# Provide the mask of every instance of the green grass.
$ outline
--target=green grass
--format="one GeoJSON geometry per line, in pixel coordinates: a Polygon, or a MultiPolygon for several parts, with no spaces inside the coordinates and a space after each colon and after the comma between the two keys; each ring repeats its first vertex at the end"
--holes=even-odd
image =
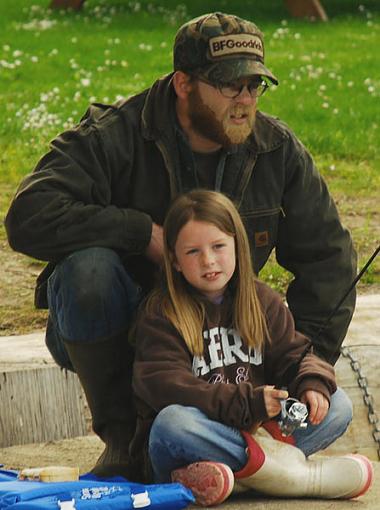
{"type": "MultiPolygon", "coordinates": [[[[329,23],[314,23],[290,18],[283,1],[277,0],[255,1],[231,0],[207,1],[193,0],[180,5],[174,0],[132,2],[127,0],[87,0],[82,12],[61,11],[53,12],[48,9],[49,0],[2,0],[0,7],[0,155],[1,161],[0,186],[15,188],[23,175],[32,170],[38,158],[46,151],[49,140],[58,133],[78,121],[91,101],[111,102],[121,96],[127,97],[150,85],[157,77],[171,71],[171,51],[173,39],[178,26],[191,17],[213,10],[232,12],[256,21],[265,34],[267,64],[280,79],[280,86],[268,92],[260,101],[261,109],[278,116],[288,123],[311,151],[343,214],[348,220],[358,211],[363,220],[352,229],[362,263],[376,242],[373,219],[378,212],[377,204],[380,186],[379,139],[380,105],[379,52],[380,21],[378,0],[357,1],[349,0],[324,0],[324,5],[330,17],[329,23]]],[[[270,264],[264,277],[275,280],[281,288],[286,275],[270,264]]],[[[378,283],[380,270],[375,269],[368,278],[378,283]]],[[[6,198],[0,205],[0,213],[4,214],[10,201],[6,198]]]]}

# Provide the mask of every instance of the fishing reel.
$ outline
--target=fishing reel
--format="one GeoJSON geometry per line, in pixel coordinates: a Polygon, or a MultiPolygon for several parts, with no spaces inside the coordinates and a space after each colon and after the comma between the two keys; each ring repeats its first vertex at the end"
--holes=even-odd
{"type": "Polygon", "coordinates": [[[298,428],[306,428],[307,426],[306,420],[308,416],[308,410],[306,404],[303,403],[294,398],[289,398],[281,400],[281,412],[280,416],[279,425],[281,432],[283,436],[289,436],[298,428]]]}

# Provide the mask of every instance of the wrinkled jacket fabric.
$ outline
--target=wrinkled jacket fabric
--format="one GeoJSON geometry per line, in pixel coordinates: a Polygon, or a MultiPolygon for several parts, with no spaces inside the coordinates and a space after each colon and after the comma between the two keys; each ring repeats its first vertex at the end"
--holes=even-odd
{"type": "MultiPolygon", "coordinates": [[[[173,121],[175,95],[169,74],[140,94],[111,106],[99,104],[92,104],[78,126],[60,135],[52,141],[50,150],[39,162],[34,171],[23,180],[10,207],[5,223],[11,248],[50,263],[37,282],[36,306],[46,307],[46,280],[57,262],[74,251],[93,246],[111,247],[120,254],[129,272],[144,289],[149,290],[153,283],[154,266],[143,255],[151,237],[152,221],[161,225],[171,200],[179,193],[197,186],[195,171],[183,157],[184,148],[173,121]]],[[[224,155],[225,163],[220,189],[235,201],[243,218],[251,242],[253,263],[257,274],[275,247],[278,262],[296,276],[288,288],[287,299],[298,329],[313,338],[354,278],[355,272],[355,255],[349,234],[341,225],[335,205],[309,154],[285,124],[270,116],[258,111],[254,132],[247,142],[224,155]]],[[[353,312],[355,295],[353,291],[315,342],[319,354],[334,363],[353,312]]]]}
{"type": "Polygon", "coordinates": [[[330,402],[330,397],[336,390],[334,370],[332,366],[310,352],[303,359],[289,381],[289,375],[311,341],[295,330],[292,315],[277,293],[261,282],[257,282],[256,287],[258,299],[266,319],[270,341],[266,339],[261,349],[249,349],[232,324],[232,299],[228,292],[221,304],[205,303],[206,319],[203,328],[204,350],[202,356],[193,356],[183,338],[162,312],[158,303],[152,311],[142,311],[138,319],[135,332],[136,350],[133,379],[133,388],[136,396],[137,426],[131,449],[132,456],[138,456],[144,452],[146,478],[149,479],[148,441],[151,425],[158,412],[170,405],[176,404],[198,408],[210,419],[240,430],[250,431],[269,419],[264,402],[264,386],[272,384],[279,388],[286,386],[291,396],[298,398],[307,390],[320,391],[330,402]]]}

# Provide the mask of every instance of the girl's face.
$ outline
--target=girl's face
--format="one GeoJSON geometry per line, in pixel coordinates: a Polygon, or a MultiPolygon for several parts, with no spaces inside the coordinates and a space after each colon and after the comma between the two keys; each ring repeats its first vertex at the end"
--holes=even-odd
{"type": "Polygon", "coordinates": [[[205,222],[190,220],[180,231],[175,246],[175,259],[174,266],[177,271],[181,271],[184,277],[189,283],[203,294],[210,300],[216,302],[223,294],[235,270],[236,264],[234,237],[225,233],[213,224],[205,222]]]}

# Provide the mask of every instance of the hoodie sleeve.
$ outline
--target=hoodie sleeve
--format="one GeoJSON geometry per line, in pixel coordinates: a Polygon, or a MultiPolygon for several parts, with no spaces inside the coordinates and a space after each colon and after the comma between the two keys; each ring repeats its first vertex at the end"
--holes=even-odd
{"type": "Polygon", "coordinates": [[[266,345],[265,353],[267,380],[272,381],[278,387],[287,387],[290,394],[298,398],[306,389],[312,389],[321,392],[329,401],[331,396],[336,390],[336,384],[334,368],[310,351],[299,364],[301,357],[310,344],[310,340],[295,329],[294,321],[291,313],[278,294],[262,283],[258,283],[257,288],[265,313],[269,330],[270,340],[266,345]]]}
{"type": "Polygon", "coordinates": [[[137,325],[135,334],[136,344],[136,353],[133,380],[133,388],[136,396],[157,413],[168,405],[177,404],[196,407],[202,411],[211,419],[236,428],[249,430],[257,422],[267,419],[263,398],[263,387],[254,388],[251,384],[246,382],[238,385],[221,383],[217,384],[211,384],[202,379],[195,376],[192,371],[192,356],[177,330],[164,318],[159,314],[142,314],[137,325]]]}

